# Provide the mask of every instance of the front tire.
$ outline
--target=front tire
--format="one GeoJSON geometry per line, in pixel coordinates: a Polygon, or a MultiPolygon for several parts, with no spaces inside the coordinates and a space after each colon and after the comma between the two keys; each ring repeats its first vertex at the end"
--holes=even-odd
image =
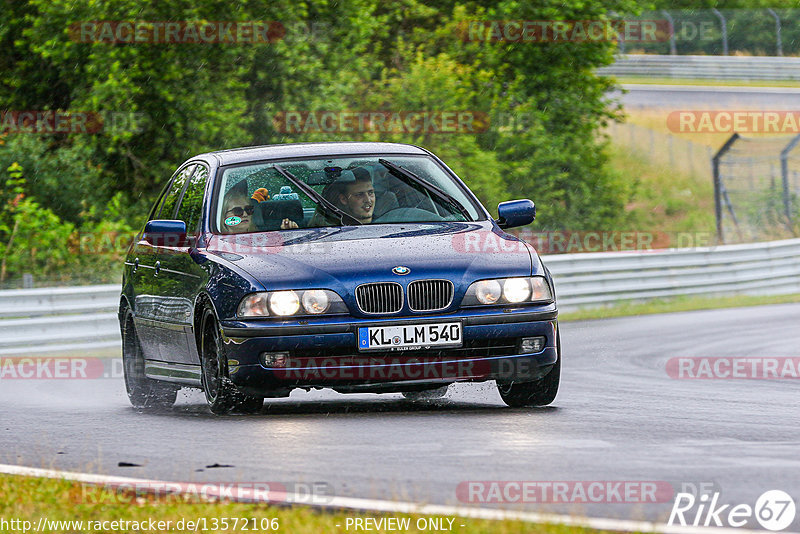
{"type": "Polygon", "coordinates": [[[202,371],[201,378],[204,393],[211,412],[218,415],[223,415],[235,410],[241,413],[253,414],[261,411],[264,399],[242,394],[229,378],[227,360],[225,356],[220,337],[220,331],[214,314],[210,309],[206,309],[202,321],[200,354],[202,371]]]}
{"type": "Polygon", "coordinates": [[[131,310],[126,310],[123,322],[122,335],[122,345],[124,380],[127,394],[131,404],[138,409],[168,409],[172,407],[176,400],[178,388],[174,386],[149,378],[145,374],[144,357],[136,331],[131,310]]]}
{"type": "Polygon", "coordinates": [[[497,384],[499,393],[503,401],[510,407],[545,406],[551,404],[557,395],[560,383],[561,361],[561,351],[560,334],[557,334],[557,361],[547,375],[535,381],[504,384],[497,384]]]}

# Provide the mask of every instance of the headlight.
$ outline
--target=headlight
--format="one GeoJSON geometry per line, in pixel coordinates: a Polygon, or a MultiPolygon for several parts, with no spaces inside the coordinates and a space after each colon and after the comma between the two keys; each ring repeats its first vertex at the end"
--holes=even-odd
{"type": "Polygon", "coordinates": [[[241,301],[237,310],[237,317],[285,317],[292,316],[332,314],[347,314],[348,310],[340,296],[335,291],[318,289],[310,290],[288,290],[256,293],[245,296],[241,301]]]}
{"type": "Polygon", "coordinates": [[[551,289],[547,281],[544,277],[537,276],[535,277],[499,279],[477,281],[470,285],[462,302],[463,306],[522,304],[538,302],[549,302],[553,300],[551,289]]]}
{"type": "Polygon", "coordinates": [[[506,279],[503,285],[503,297],[510,303],[519,303],[528,299],[531,293],[529,279],[521,278],[506,279]]]}
{"type": "Polygon", "coordinates": [[[486,280],[474,283],[475,289],[475,295],[478,301],[482,304],[494,304],[500,299],[502,292],[501,286],[499,282],[495,280],[486,280]]]}
{"type": "Polygon", "coordinates": [[[321,290],[313,290],[304,292],[302,299],[303,308],[309,313],[314,314],[323,314],[329,307],[330,301],[326,292],[321,290]]]}
{"type": "Polygon", "coordinates": [[[280,291],[270,294],[269,299],[269,307],[273,314],[280,316],[286,316],[293,315],[300,309],[300,301],[296,292],[290,290],[288,291],[280,291]]]}

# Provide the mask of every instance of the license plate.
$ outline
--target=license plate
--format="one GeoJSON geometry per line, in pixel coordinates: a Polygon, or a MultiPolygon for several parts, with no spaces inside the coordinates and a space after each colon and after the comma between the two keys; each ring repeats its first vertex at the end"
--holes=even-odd
{"type": "Polygon", "coordinates": [[[460,347],[462,343],[462,326],[460,322],[448,323],[424,324],[380,327],[359,327],[358,332],[358,347],[360,351],[379,350],[412,350],[433,347],[460,347]]]}

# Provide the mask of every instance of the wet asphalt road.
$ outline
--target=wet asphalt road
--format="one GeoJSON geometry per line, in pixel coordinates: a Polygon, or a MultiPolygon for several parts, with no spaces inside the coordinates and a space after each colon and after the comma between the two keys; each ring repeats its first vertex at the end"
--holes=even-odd
{"type": "MultiPolygon", "coordinates": [[[[674,356],[800,356],[800,304],[562,323],[564,362],[561,392],[551,408],[508,409],[502,403],[492,383],[455,385],[443,400],[415,404],[396,394],[340,395],[330,391],[293,393],[290,398],[267,402],[261,415],[212,416],[199,392],[189,391],[169,413],[140,413],[128,405],[121,379],[71,380],[0,380],[0,463],[177,481],[251,482],[324,483],[335,495],[461,505],[455,490],[462,481],[665,481],[676,491],[684,484],[713,483],[725,502],[753,504],[763,491],[782,488],[800,502],[800,380],[681,380],[668,377],[665,363],[674,356]],[[135,463],[141,467],[118,467],[119,462],[135,463]],[[215,463],[231,467],[207,468],[215,463]]],[[[581,504],[503,503],[504,508],[662,521],[672,507],[671,495],[664,502],[646,505],[613,503],[581,504]]]]}

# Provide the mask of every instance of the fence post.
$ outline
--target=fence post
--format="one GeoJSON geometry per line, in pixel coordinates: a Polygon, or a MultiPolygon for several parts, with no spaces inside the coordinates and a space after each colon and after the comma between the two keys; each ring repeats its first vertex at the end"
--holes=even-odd
{"type": "Polygon", "coordinates": [[[787,221],[787,228],[792,231],[793,215],[791,212],[791,190],[789,181],[788,160],[789,154],[800,142],[800,135],[797,135],[787,144],[781,152],[780,156],[781,166],[781,171],[783,186],[783,194],[784,208],[787,221]]]}
{"type": "Polygon", "coordinates": [[[776,42],[777,56],[783,56],[781,33],[781,22],[779,17],[777,13],[771,8],[767,8],[767,11],[775,18],[776,26],[776,42]]]}
{"type": "Polygon", "coordinates": [[[716,8],[712,8],[712,12],[720,19],[721,25],[722,34],[723,42],[723,55],[727,56],[729,53],[728,43],[727,26],[726,20],[720,11],[716,8]]]}
{"type": "MultiPolygon", "coordinates": [[[[624,37],[622,33],[617,33],[617,44],[620,54],[626,54],[626,49],[624,37]]],[[[615,19],[620,16],[614,11],[609,11],[608,14],[610,18],[615,19]]]]}
{"type": "Polygon", "coordinates": [[[736,141],[740,137],[738,133],[734,133],[712,158],[712,162],[714,187],[716,224],[719,243],[724,244],[724,237],[722,223],[722,205],[721,182],[719,165],[721,157],[725,155],[736,141]]]}
{"type": "Polygon", "coordinates": [[[670,35],[670,55],[677,55],[675,35],[674,21],[672,16],[665,10],[661,10],[662,14],[664,15],[668,22],[670,35]]]}

